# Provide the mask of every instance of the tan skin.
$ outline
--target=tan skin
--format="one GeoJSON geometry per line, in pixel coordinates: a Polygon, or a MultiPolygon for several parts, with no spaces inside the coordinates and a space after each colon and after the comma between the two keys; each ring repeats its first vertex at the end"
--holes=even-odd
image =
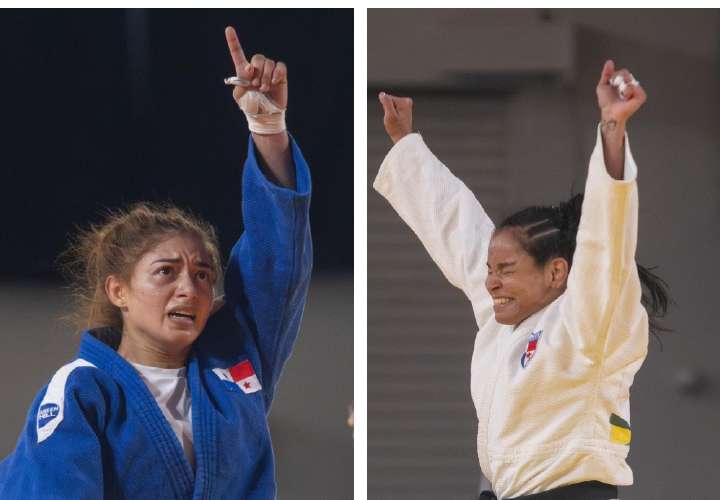
{"type": "Polygon", "coordinates": [[[184,366],[191,346],[203,330],[210,315],[214,299],[213,286],[216,277],[212,275],[211,260],[202,242],[198,237],[189,235],[177,235],[163,241],[144,254],[135,265],[128,283],[113,274],[106,279],[106,292],[112,303],[120,309],[123,319],[123,331],[118,353],[127,360],[144,365],[166,368],[174,368],[184,366]]]}
{"type": "MultiPolygon", "coordinates": [[[[123,332],[118,354],[129,361],[149,366],[172,368],[185,366],[191,345],[202,332],[213,309],[213,293],[210,258],[201,240],[191,235],[175,235],[162,241],[143,255],[135,265],[128,280],[112,275],[106,279],[105,290],[111,302],[121,310],[123,321],[123,332]]],[[[258,53],[248,61],[233,28],[227,27],[224,33],[237,76],[252,82],[249,87],[234,87],[233,96],[236,104],[247,90],[256,90],[266,94],[283,109],[287,108],[288,98],[287,68],[284,63],[274,61],[258,53]]],[[[289,135],[284,131],[277,134],[252,134],[263,172],[269,180],[280,187],[295,189],[295,167],[291,157],[289,135]]]]}
{"type": "MultiPolygon", "coordinates": [[[[237,103],[248,90],[257,90],[264,93],[270,98],[282,109],[286,109],[288,102],[288,89],[287,68],[284,62],[277,62],[260,54],[256,54],[248,61],[240,44],[234,28],[226,26],[225,33],[228,46],[237,76],[251,82],[251,87],[235,86],[233,92],[233,97],[237,103]]],[[[252,133],[253,140],[263,161],[264,172],[269,179],[279,186],[295,189],[295,171],[291,155],[289,137],[286,131],[276,134],[264,134],[252,133]]]]}
{"type": "MultiPolygon", "coordinates": [[[[518,243],[512,229],[508,228],[494,233],[489,245],[488,255],[486,287],[494,302],[495,319],[499,324],[517,325],[555,300],[565,291],[569,269],[569,263],[564,258],[554,258],[541,267],[518,243]]],[[[628,83],[634,79],[627,69],[616,70],[613,60],[609,60],[604,64],[596,90],[601,117],[601,132],[605,162],[608,174],[617,181],[624,178],[624,140],[627,121],[644,103],[647,97],[643,87],[629,84],[625,91],[625,99],[621,99],[616,88],[612,87],[609,82],[618,74],[628,83]]],[[[407,97],[396,97],[381,91],[379,98],[384,110],[384,127],[394,144],[412,132],[412,116],[413,100],[407,97]]]]}
{"type": "Polygon", "coordinates": [[[569,269],[567,261],[563,258],[550,259],[544,266],[538,266],[534,258],[522,249],[511,228],[504,230],[496,231],[491,240],[488,251],[488,271],[485,284],[488,291],[493,298],[495,318],[499,324],[516,325],[558,298],[565,290],[569,269]]]}

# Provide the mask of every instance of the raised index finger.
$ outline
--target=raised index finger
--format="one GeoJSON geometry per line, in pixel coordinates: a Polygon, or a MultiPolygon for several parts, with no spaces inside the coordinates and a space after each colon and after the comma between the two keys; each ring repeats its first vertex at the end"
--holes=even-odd
{"type": "Polygon", "coordinates": [[[236,33],[233,27],[228,26],[225,30],[226,39],[227,41],[229,50],[238,76],[241,76],[241,71],[244,73],[245,66],[248,64],[247,60],[240,44],[236,33]]]}

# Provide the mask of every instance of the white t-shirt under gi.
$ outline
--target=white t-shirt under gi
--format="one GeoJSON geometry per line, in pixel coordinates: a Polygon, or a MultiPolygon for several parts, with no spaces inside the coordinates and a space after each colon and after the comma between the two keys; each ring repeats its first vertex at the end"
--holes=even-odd
{"type": "Polygon", "coordinates": [[[186,368],[162,368],[143,365],[131,362],[138,372],[152,394],[175,434],[193,469],[195,468],[192,428],[192,411],[191,398],[187,383],[186,368]]]}

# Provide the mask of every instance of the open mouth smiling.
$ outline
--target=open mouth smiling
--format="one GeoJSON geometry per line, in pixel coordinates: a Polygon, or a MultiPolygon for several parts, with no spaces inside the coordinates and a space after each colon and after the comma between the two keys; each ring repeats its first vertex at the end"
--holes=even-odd
{"type": "Polygon", "coordinates": [[[514,299],[507,297],[494,297],[493,300],[493,305],[496,306],[502,306],[514,301],[514,299]]]}

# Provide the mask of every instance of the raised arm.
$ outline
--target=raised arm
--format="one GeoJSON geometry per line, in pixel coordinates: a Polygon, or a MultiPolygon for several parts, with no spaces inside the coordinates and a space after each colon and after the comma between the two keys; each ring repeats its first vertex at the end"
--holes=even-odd
{"type": "Polygon", "coordinates": [[[607,60],[604,66],[596,90],[601,117],[601,133],[603,145],[603,154],[608,174],[615,180],[620,180],[624,178],[624,144],[627,120],[643,105],[647,97],[644,90],[626,68],[616,71],[613,60],[607,60]]]}
{"type": "Polygon", "coordinates": [[[237,77],[249,83],[245,85],[236,85],[233,91],[233,97],[247,117],[251,132],[261,160],[261,166],[265,175],[278,186],[295,189],[295,171],[292,159],[289,137],[285,126],[284,115],[288,102],[287,66],[282,62],[277,62],[260,54],[256,54],[248,61],[233,27],[226,27],[225,34],[237,77]]]}
{"type": "Polygon", "coordinates": [[[580,342],[590,350],[596,351],[606,347],[606,335],[618,309],[623,308],[626,321],[639,321],[641,288],[637,272],[635,257],[637,240],[638,203],[636,178],[637,168],[631,154],[626,131],[627,120],[645,103],[646,94],[627,70],[615,71],[613,61],[607,61],[603,69],[597,88],[597,94],[601,117],[595,148],[591,156],[573,265],[568,278],[567,299],[564,305],[566,318],[570,323],[570,330],[576,333],[580,342]],[[618,86],[620,79],[627,83],[618,86]]]}
{"type": "MultiPolygon", "coordinates": [[[[381,92],[380,99],[385,111],[384,124],[388,134],[395,144],[384,160],[374,183],[374,188],[387,199],[400,216],[416,234],[450,283],[463,290],[475,306],[483,299],[488,297],[484,284],[486,273],[487,249],[494,228],[493,224],[471,191],[442,164],[426,146],[419,134],[412,133],[412,101],[408,98],[399,98],[381,92]]],[[[482,321],[477,306],[475,312],[478,322],[482,321]]]]}
{"type": "Polygon", "coordinates": [[[283,114],[287,104],[287,71],[283,63],[276,63],[262,56],[254,56],[248,64],[233,29],[227,28],[226,37],[238,76],[250,82],[248,87],[236,86],[232,95],[245,113],[252,133],[243,173],[242,212],[244,231],[231,252],[225,278],[225,299],[233,320],[240,325],[243,348],[250,358],[263,387],[263,395],[269,408],[276,384],[299,330],[312,268],[312,248],[309,219],[311,183],[309,169],[298,147],[285,130],[284,120],[277,116],[279,108],[283,114]],[[257,93],[254,104],[245,99],[252,90],[257,93]],[[263,98],[270,98],[270,104],[261,102],[263,98]]]}

